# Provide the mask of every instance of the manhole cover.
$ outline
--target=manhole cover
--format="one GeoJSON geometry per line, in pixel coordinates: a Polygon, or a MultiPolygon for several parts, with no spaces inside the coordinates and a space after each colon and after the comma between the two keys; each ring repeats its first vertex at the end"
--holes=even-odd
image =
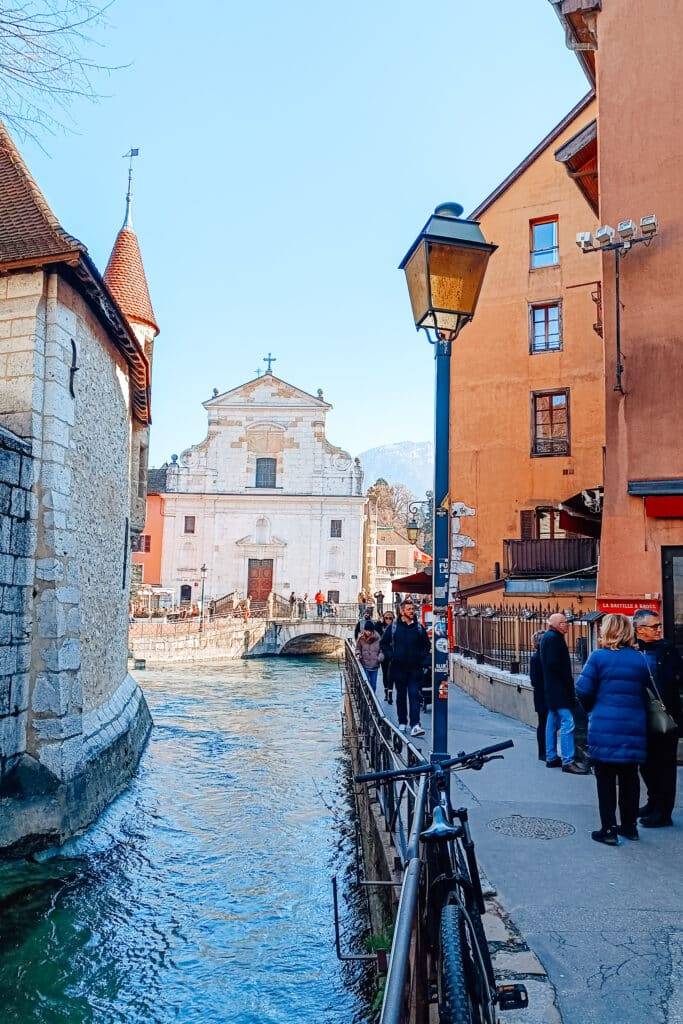
{"type": "Polygon", "coordinates": [[[575,828],[570,824],[559,820],[519,815],[513,815],[495,819],[488,822],[488,827],[492,830],[508,836],[530,838],[545,840],[565,837],[575,833],[575,828]]]}

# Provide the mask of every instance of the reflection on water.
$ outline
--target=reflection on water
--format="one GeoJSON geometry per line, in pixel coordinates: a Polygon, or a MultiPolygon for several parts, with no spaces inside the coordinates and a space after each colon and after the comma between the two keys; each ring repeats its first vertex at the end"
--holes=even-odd
{"type": "Polygon", "coordinates": [[[47,1024],[187,1022],[362,1024],[367,1019],[369,977],[359,965],[339,965],[334,955],[330,876],[337,873],[350,897],[343,926],[351,937],[363,927],[363,896],[353,891],[354,851],[348,763],[341,746],[339,674],[335,661],[270,659],[210,667],[145,672],[143,682],[156,726],[135,783],[88,834],[38,862],[0,866],[0,983],[3,1024],[47,1024]]]}

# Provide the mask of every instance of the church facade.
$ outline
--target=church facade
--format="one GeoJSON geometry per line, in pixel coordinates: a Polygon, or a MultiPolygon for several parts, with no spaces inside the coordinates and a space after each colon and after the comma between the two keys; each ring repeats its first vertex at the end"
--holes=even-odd
{"type": "Polygon", "coordinates": [[[206,438],[166,465],[162,490],[163,522],[160,584],[173,591],[177,604],[199,603],[201,570],[205,566],[205,602],[234,592],[258,605],[273,591],[283,597],[308,595],[311,601],[318,588],[333,602],[354,602],[361,584],[364,507],[361,464],[325,438],[325,418],[331,407],[319,392],[315,397],[268,372],[223,394],[216,394],[204,404],[209,420],[206,438]]]}

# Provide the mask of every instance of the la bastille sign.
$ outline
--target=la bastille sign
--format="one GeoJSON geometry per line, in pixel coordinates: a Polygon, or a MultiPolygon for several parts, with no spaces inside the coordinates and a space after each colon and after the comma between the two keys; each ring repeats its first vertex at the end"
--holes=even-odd
{"type": "Polygon", "coordinates": [[[606,597],[597,599],[598,610],[604,613],[618,613],[628,616],[632,616],[636,610],[640,608],[647,609],[659,614],[661,603],[659,599],[650,597],[625,597],[621,598],[613,597],[606,597]]]}

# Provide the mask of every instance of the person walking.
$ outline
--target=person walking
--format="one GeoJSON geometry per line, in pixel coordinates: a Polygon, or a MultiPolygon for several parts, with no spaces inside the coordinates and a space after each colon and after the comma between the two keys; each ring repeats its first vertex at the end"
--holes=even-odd
{"type": "Polygon", "coordinates": [[[384,594],[381,589],[375,592],[373,596],[375,600],[378,614],[381,618],[383,614],[384,594]]]}
{"type": "Polygon", "coordinates": [[[363,588],[358,594],[357,600],[358,608],[358,616],[359,620],[363,618],[367,602],[367,596],[365,591],[363,588]]]}
{"type": "Polygon", "coordinates": [[[425,658],[430,649],[430,642],[426,630],[415,618],[415,607],[411,598],[407,598],[402,602],[400,618],[384,631],[381,642],[382,659],[391,659],[391,679],[396,690],[396,704],[400,731],[407,732],[409,720],[411,736],[425,735],[420,720],[422,667],[425,658]]]}
{"type": "Polygon", "coordinates": [[[302,596],[297,599],[298,616],[302,619],[306,617],[306,598],[302,596]]]}
{"type": "Polygon", "coordinates": [[[683,718],[681,703],[681,687],[683,683],[683,660],[675,646],[662,638],[662,624],[660,615],[648,609],[639,609],[634,612],[633,621],[637,646],[646,662],[649,674],[648,687],[661,700],[669,714],[677,724],[678,729],[667,734],[648,733],[647,758],[640,768],[641,775],[647,791],[647,801],[639,810],[640,823],[647,828],[672,827],[672,815],[676,799],[678,739],[682,732],[683,718]]]}
{"type": "Polygon", "coordinates": [[[297,600],[296,596],[294,592],[292,592],[289,599],[290,609],[290,617],[292,620],[296,618],[297,604],[297,600]]]}
{"type": "Polygon", "coordinates": [[[538,759],[546,762],[546,742],[545,738],[548,713],[545,697],[543,672],[539,647],[540,640],[543,635],[543,631],[536,631],[532,636],[532,642],[534,646],[534,650],[530,658],[529,672],[533,691],[534,708],[537,715],[537,727],[536,731],[538,751],[538,759]]]}
{"type": "Polygon", "coordinates": [[[383,630],[378,623],[375,622],[373,618],[373,609],[371,605],[370,607],[366,607],[362,621],[357,622],[354,631],[354,638],[358,639],[359,635],[366,629],[369,628],[375,631],[381,637],[383,630]]]}
{"type": "MultiPolygon", "coordinates": [[[[381,661],[381,668],[385,701],[389,704],[393,704],[393,684],[391,680],[391,657],[384,657],[381,661]]],[[[382,637],[386,630],[391,628],[395,620],[394,612],[388,611],[383,614],[381,621],[376,626],[382,637]]]]}
{"type": "Polygon", "coordinates": [[[548,618],[548,628],[540,639],[539,648],[544,684],[544,692],[547,711],[545,746],[546,767],[562,767],[563,772],[579,775],[589,774],[588,768],[575,762],[574,730],[575,726],[573,711],[576,701],[570,656],[565,639],[569,623],[564,613],[555,613],[548,618]],[[560,745],[560,757],[557,752],[558,732],[560,745]]]}
{"type": "Polygon", "coordinates": [[[356,653],[364,669],[372,690],[376,693],[376,684],[380,661],[380,637],[372,623],[366,623],[356,643],[356,653]]]}
{"type": "Polygon", "coordinates": [[[325,602],[325,597],[321,590],[319,589],[314,596],[314,600],[316,605],[317,611],[317,616],[322,619],[323,616],[323,606],[325,602]]]}
{"type": "Polygon", "coordinates": [[[588,735],[588,752],[593,762],[596,779],[601,828],[591,833],[594,841],[610,846],[619,845],[618,834],[633,841],[639,838],[637,826],[639,795],[638,765],[646,760],[646,690],[649,677],[643,654],[633,647],[634,635],[632,623],[625,615],[609,614],[603,618],[600,630],[601,648],[593,652],[584,666],[576,687],[577,696],[589,716],[588,735]],[[616,824],[617,789],[620,823],[616,824]]]}

